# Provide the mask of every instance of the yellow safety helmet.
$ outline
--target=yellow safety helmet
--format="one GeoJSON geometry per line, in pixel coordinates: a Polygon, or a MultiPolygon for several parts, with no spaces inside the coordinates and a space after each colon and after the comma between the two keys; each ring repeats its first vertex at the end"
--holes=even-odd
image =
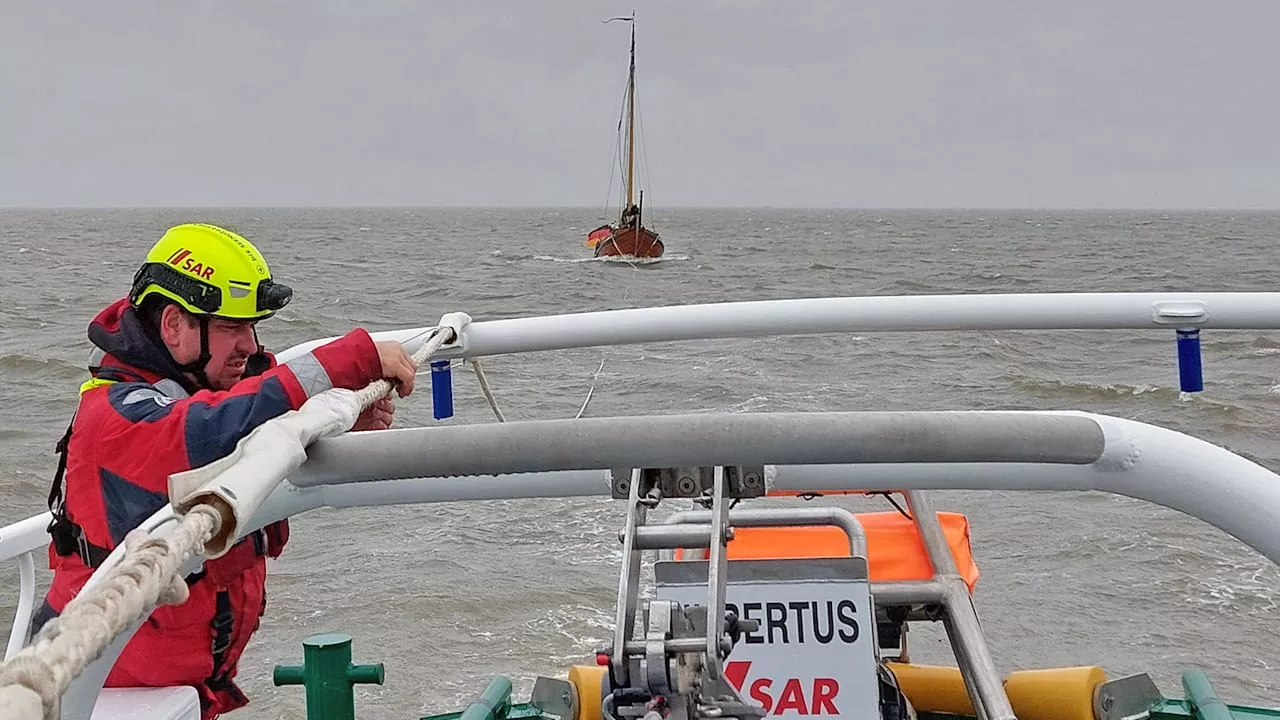
{"type": "Polygon", "coordinates": [[[240,234],[209,224],[182,224],[169,229],[151,249],[135,275],[129,297],[132,304],[138,307],[148,296],[159,295],[171,299],[192,314],[246,320],[268,319],[292,299],[292,289],[285,285],[273,282],[268,265],[258,250],[240,234]]]}

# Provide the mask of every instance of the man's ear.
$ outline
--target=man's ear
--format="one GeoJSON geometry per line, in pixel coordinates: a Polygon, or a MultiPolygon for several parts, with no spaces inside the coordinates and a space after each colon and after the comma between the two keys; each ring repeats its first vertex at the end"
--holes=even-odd
{"type": "Polygon", "coordinates": [[[192,319],[186,311],[174,304],[167,304],[162,311],[159,324],[159,334],[162,341],[169,349],[179,346],[182,331],[192,325],[192,319]]]}

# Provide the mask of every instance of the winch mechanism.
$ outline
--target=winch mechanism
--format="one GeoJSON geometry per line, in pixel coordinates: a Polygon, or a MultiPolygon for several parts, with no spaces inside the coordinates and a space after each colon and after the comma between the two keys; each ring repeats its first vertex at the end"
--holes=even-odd
{"type": "Polygon", "coordinates": [[[623,544],[623,568],[620,578],[613,645],[598,654],[598,663],[609,666],[602,694],[602,712],[606,720],[760,720],[767,712],[758,705],[746,703],[725,677],[724,662],[742,634],[758,630],[758,622],[741,619],[726,609],[727,545],[733,534],[728,522],[730,501],[765,495],[764,467],[709,467],[615,470],[613,474],[613,498],[629,500],[626,522],[620,538],[623,544]],[[639,600],[641,557],[644,550],[700,548],[709,550],[706,604],[684,604],[668,600],[639,600]],[[669,524],[647,523],[648,514],[665,498],[690,499],[710,510],[710,523],[669,524]],[[635,621],[638,608],[642,616],[643,638],[635,638],[635,621]]]}

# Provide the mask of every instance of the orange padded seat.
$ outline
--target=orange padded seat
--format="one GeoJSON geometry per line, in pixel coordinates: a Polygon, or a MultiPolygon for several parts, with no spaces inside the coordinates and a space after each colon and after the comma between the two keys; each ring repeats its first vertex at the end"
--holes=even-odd
{"type": "MultiPolygon", "coordinates": [[[[927,580],[932,577],[932,569],[922,541],[912,521],[896,511],[855,514],[867,536],[868,573],[872,582],[927,580]]],[[[735,537],[727,545],[727,559],[773,559],[827,557],[848,557],[849,551],[848,538],[840,528],[828,526],[808,526],[804,527],[734,527],[735,537]]],[[[969,525],[966,515],[950,512],[938,512],[938,519],[962,578],[972,593],[980,574],[971,552],[969,525]]],[[[693,558],[706,559],[707,550],[693,551],[693,558]]],[[[676,550],[676,560],[683,559],[687,550],[676,550]]]]}

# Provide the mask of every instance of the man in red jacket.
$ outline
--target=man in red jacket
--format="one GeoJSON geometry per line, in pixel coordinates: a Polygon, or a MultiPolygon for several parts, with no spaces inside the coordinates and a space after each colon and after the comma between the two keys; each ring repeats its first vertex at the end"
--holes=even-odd
{"type": "MultiPolygon", "coordinates": [[[[258,343],[255,325],[287,305],[293,290],[273,280],[264,257],[242,236],[212,225],[190,224],[173,227],[158,241],[135,276],[129,296],[108,306],[89,324],[88,335],[95,348],[76,414],[58,446],[61,458],[50,496],[53,583],[33,623],[33,633],[65,607],[124,535],[167,503],[167,477],[223,457],[257,426],[303,404],[310,397],[333,387],[359,389],[382,377],[393,381],[401,398],[413,392],[415,368],[399,342],[376,342],[361,328],[280,366],[258,343]]],[[[278,557],[288,537],[288,521],[280,521],[243,539],[227,553],[186,578],[191,596],[182,605],[157,607],[127,645],[107,678],[106,686],[192,685],[199,691],[204,720],[246,705],[249,701],[234,683],[238,661],[265,610],[266,557],[278,557]]],[[[388,428],[394,408],[387,397],[362,414],[354,429],[388,428]]]]}

